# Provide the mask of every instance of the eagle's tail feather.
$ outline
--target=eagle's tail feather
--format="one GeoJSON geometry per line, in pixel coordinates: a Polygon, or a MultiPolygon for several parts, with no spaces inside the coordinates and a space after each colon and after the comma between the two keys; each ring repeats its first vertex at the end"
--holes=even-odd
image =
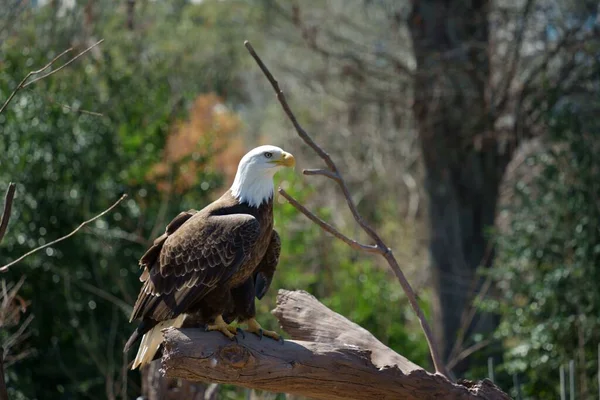
{"type": "Polygon", "coordinates": [[[153,360],[156,353],[159,349],[163,339],[161,330],[170,327],[180,328],[185,320],[185,315],[181,314],[176,318],[160,322],[146,333],[142,338],[136,357],[131,367],[132,370],[150,363],[153,360]]]}
{"type": "Polygon", "coordinates": [[[140,340],[141,336],[147,332],[154,326],[155,322],[150,323],[148,320],[143,320],[140,324],[132,334],[126,343],[122,352],[127,353],[132,346],[139,340],[140,340]]]}

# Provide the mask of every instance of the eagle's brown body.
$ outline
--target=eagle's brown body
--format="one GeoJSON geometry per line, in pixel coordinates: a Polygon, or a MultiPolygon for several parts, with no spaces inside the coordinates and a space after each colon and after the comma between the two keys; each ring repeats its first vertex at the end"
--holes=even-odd
{"type": "Polygon", "coordinates": [[[254,297],[262,298],[269,286],[277,265],[280,249],[279,235],[273,229],[273,202],[272,197],[256,208],[235,199],[228,190],[223,196],[200,211],[193,210],[179,214],[167,227],[165,233],[155,240],[153,245],[140,260],[140,265],[144,270],[140,279],[144,283],[134,307],[131,320],[139,319],[143,320],[126,345],[125,352],[141,337],[162,321],[172,320],[184,314],[195,324],[211,324],[221,314],[228,323],[234,320],[245,321],[255,316],[254,297]]]}

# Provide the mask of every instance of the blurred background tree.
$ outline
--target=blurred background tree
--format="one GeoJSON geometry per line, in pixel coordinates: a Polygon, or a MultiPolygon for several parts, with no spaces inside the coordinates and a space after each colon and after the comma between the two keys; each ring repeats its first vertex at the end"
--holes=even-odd
{"type": "MultiPolygon", "coordinates": [[[[342,166],[361,213],[387,238],[416,289],[456,375],[481,378],[487,355],[495,355],[501,371],[526,373],[526,390],[533,398],[556,398],[557,365],[575,356],[582,386],[590,394],[595,385],[583,375],[592,375],[600,304],[592,287],[597,269],[597,166],[593,157],[597,142],[599,20],[597,2],[564,0],[487,1],[389,0],[344,1],[219,0],[159,2],[143,0],[116,2],[105,0],[43,1],[0,0],[0,99],[5,99],[28,71],[39,68],[69,46],[78,52],[102,38],[106,42],[64,70],[21,91],[0,118],[0,192],[12,181],[19,182],[13,217],[0,251],[2,265],[30,249],[62,235],[115,201],[124,191],[131,196],[122,206],[69,240],[23,261],[3,277],[10,288],[26,276],[18,294],[29,304],[20,321],[32,317],[25,342],[14,348],[15,361],[6,372],[13,398],[132,398],[140,394],[140,373],[127,371],[121,348],[133,327],[126,322],[139,287],[137,261],[146,246],[182,209],[199,209],[229,186],[241,154],[260,143],[278,144],[297,155],[300,167],[317,166],[289,126],[262,75],[243,48],[242,41],[249,38],[275,72],[302,123],[342,166]],[[505,170],[524,142],[533,137],[543,139],[544,150],[524,164],[540,173],[525,184],[505,170]],[[511,218],[491,236],[501,187],[518,187],[502,206],[511,218]],[[492,267],[489,274],[476,274],[479,266],[492,267]],[[530,189],[538,194],[527,202],[530,189]]],[[[400,289],[383,264],[335,242],[280,200],[274,212],[284,248],[273,288],[304,289],[375,334],[382,341],[425,368],[429,363],[425,341],[400,289]]],[[[290,173],[277,178],[292,194],[355,238],[361,235],[334,188],[290,173]]],[[[258,304],[261,316],[274,307],[275,289],[258,304]]],[[[244,398],[243,389],[220,388],[221,398],[244,398]]],[[[263,316],[266,327],[277,330],[275,319],[263,316]]],[[[0,332],[3,343],[18,328],[0,332]]]]}

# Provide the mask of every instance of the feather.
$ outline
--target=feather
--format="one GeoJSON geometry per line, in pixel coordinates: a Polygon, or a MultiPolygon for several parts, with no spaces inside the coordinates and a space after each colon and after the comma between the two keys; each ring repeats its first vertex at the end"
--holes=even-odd
{"type": "Polygon", "coordinates": [[[163,341],[162,330],[169,327],[180,328],[185,320],[185,314],[181,314],[177,318],[160,322],[150,330],[143,336],[135,359],[131,368],[132,370],[150,363],[153,359],[163,341]]]}

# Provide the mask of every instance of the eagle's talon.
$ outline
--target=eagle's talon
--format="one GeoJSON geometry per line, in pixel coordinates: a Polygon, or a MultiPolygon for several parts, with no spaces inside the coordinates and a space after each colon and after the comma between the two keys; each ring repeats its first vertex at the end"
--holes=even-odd
{"type": "Polygon", "coordinates": [[[278,341],[282,338],[277,332],[262,329],[259,323],[253,318],[246,321],[248,327],[247,331],[256,334],[261,341],[264,335],[278,341]]]}
{"type": "Polygon", "coordinates": [[[241,335],[244,340],[245,339],[245,335],[244,331],[240,328],[239,327],[236,329],[236,333],[242,334],[241,335]]]}
{"type": "Polygon", "coordinates": [[[214,324],[207,324],[207,331],[219,331],[230,339],[234,341],[236,330],[236,328],[232,327],[226,323],[223,319],[221,315],[220,315],[215,318],[214,324]]]}
{"type": "Polygon", "coordinates": [[[280,341],[281,337],[279,334],[273,331],[271,331],[265,330],[264,332],[263,330],[264,335],[271,338],[272,339],[278,341],[280,341]]]}

